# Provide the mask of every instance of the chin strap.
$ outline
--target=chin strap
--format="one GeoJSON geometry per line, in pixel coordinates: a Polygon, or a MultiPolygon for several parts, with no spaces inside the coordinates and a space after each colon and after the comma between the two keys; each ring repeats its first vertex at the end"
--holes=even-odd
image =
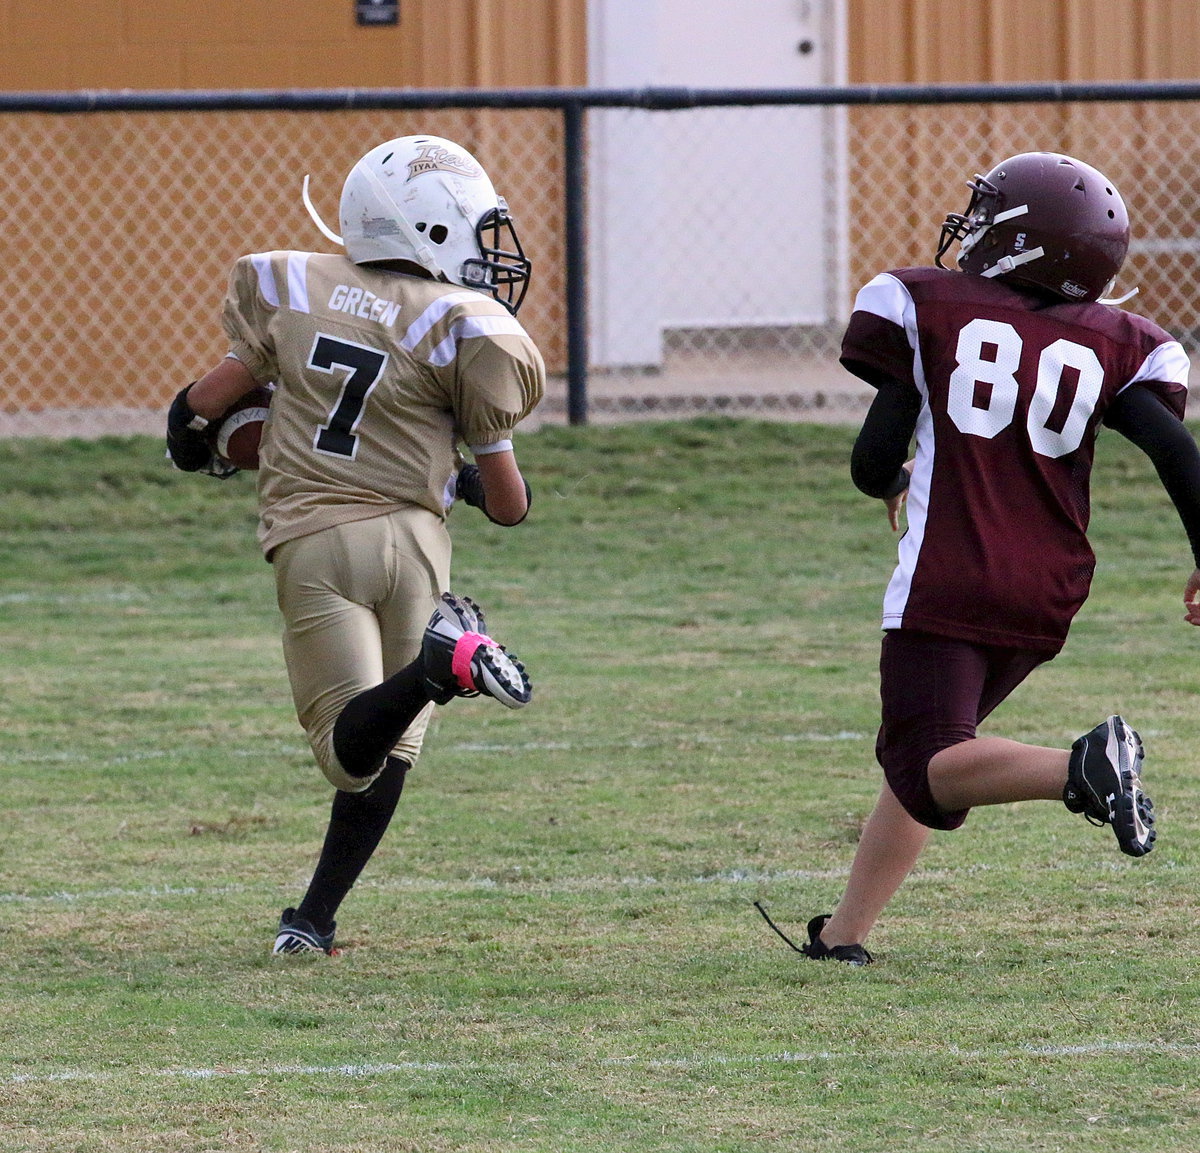
{"type": "Polygon", "coordinates": [[[1117,298],[1100,298],[1097,303],[1114,306],[1118,306],[1126,302],[1139,293],[1140,288],[1136,286],[1130,290],[1117,298]]]}
{"type": "Polygon", "coordinates": [[[309,193],[310,176],[306,174],[303,179],[302,192],[303,203],[313,221],[319,230],[327,239],[340,246],[344,246],[342,237],[335,233],[325,224],[311,200],[309,193]]]}
{"type": "Polygon", "coordinates": [[[1009,273],[1021,265],[1040,258],[1045,254],[1042,246],[1014,256],[1007,256],[1001,257],[994,266],[980,273],[985,278],[991,278],[1009,273]]]}

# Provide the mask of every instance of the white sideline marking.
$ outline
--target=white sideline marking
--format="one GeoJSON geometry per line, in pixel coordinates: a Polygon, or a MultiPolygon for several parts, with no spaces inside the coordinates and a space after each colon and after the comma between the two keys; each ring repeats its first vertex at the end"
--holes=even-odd
{"type": "MultiPolygon", "coordinates": [[[[69,750],[34,753],[6,753],[6,762],[14,764],[86,764],[106,766],[119,765],[133,762],[159,760],[195,756],[195,751],[191,749],[185,751],[165,749],[157,749],[98,755],[81,750],[69,750]]],[[[309,747],[290,744],[276,744],[266,743],[260,747],[223,749],[220,755],[235,758],[262,758],[269,755],[289,756],[310,753],[309,747]]]]}
{"type": "MultiPolygon", "coordinates": [[[[409,1071],[433,1072],[460,1068],[451,1064],[431,1062],[403,1062],[354,1065],[313,1066],[280,1065],[257,1069],[220,1066],[209,1068],[183,1069],[129,1070],[133,1075],[188,1080],[198,1080],[224,1078],[301,1075],[353,1077],[376,1076],[409,1071]]],[[[50,1074],[18,1074],[0,1078],[0,1084],[18,1084],[72,1081],[113,1081],[120,1074],[73,1070],[50,1074]]]]}
{"type": "Polygon", "coordinates": [[[166,898],[180,896],[202,896],[246,892],[246,885],[232,885],[204,888],[189,886],[162,885],[133,889],[113,887],[91,891],[73,892],[61,891],[45,894],[0,893],[0,904],[69,904],[90,901],[102,901],[115,898],[132,898],[141,899],[161,897],[166,898]]]}
{"type": "MultiPolygon", "coordinates": [[[[606,877],[602,876],[565,878],[552,880],[476,877],[463,880],[444,880],[432,878],[400,878],[391,881],[369,880],[360,884],[359,890],[425,892],[534,891],[545,894],[619,890],[650,887],[677,888],[711,884],[756,885],[778,882],[839,879],[849,874],[848,866],[826,870],[783,870],[771,872],[748,869],[731,869],[717,873],[686,878],[661,878],[650,876],[606,877]]],[[[206,898],[212,895],[264,891],[261,887],[238,884],[209,887],[166,884],[134,888],[108,887],[103,889],[74,891],[61,890],[44,894],[0,893],[0,904],[67,904],[128,898],[139,900],[185,896],[206,898]]]]}
{"type": "MultiPolygon", "coordinates": [[[[306,1076],[360,1078],[405,1073],[475,1072],[494,1071],[502,1065],[471,1066],[459,1062],[409,1062],[319,1065],[274,1065],[261,1068],[225,1067],[106,1071],[71,1070],[42,1074],[12,1074],[0,1076],[0,1084],[13,1085],[65,1082],[110,1082],[125,1076],[188,1080],[306,1076]]],[[[820,1050],[811,1052],[784,1051],[776,1054],[750,1055],[703,1054],[693,1057],[665,1058],[643,1058],[635,1055],[600,1059],[599,1065],[651,1069],[692,1069],[857,1060],[869,1055],[871,1059],[908,1060],[918,1055],[912,1050],[871,1050],[867,1053],[820,1050]]],[[[1102,1041],[1088,1044],[1053,1046],[1038,1045],[967,1049],[952,1045],[944,1050],[948,1056],[973,1058],[1070,1057],[1101,1057],[1113,1054],[1146,1053],[1187,1055],[1200,1052],[1200,1043],[1102,1041]]],[[[569,1065],[578,1070],[587,1066],[585,1062],[546,1062],[553,1067],[569,1065]]]]}
{"type": "MultiPolygon", "coordinates": [[[[677,738],[667,735],[656,739],[633,739],[618,742],[601,740],[592,742],[556,741],[514,743],[502,742],[458,742],[442,746],[446,751],[475,752],[579,751],[612,748],[643,749],[676,744],[677,738]]],[[[805,743],[825,743],[868,740],[868,734],[845,730],[832,733],[811,732],[768,736],[752,734],[722,734],[716,735],[689,733],[686,738],[690,744],[722,746],[731,744],[750,745],[805,743]]]]}
{"type": "Polygon", "coordinates": [[[39,591],[25,591],[0,594],[0,605],[21,604],[44,604],[58,607],[80,605],[103,605],[137,603],[147,603],[152,599],[149,595],[139,590],[104,590],[82,594],[55,594],[39,591]]]}
{"type": "MultiPolygon", "coordinates": [[[[762,886],[784,882],[841,880],[849,875],[849,865],[826,869],[794,869],[769,871],[737,867],[711,874],[670,878],[647,875],[566,877],[553,880],[508,875],[499,879],[485,876],[456,880],[421,878],[369,879],[359,883],[356,891],[431,893],[461,893],[502,891],[548,895],[594,892],[616,892],[640,888],[684,889],[705,885],[762,886]]],[[[233,884],[217,886],[153,885],[137,888],[108,887],[96,890],[60,891],[39,894],[0,892],[0,905],[71,904],[112,900],[187,897],[207,898],[216,895],[259,892],[269,901],[283,900],[285,895],[258,885],[233,884]]],[[[924,869],[911,875],[910,884],[941,881],[996,871],[1000,867],[986,863],[975,863],[958,868],[924,869]]],[[[1090,867],[1098,871],[1120,872],[1129,866],[1122,860],[1095,862],[1090,867]]],[[[1043,871],[1078,871],[1077,863],[1066,861],[1041,866],[1043,871]]],[[[1161,861],[1158,869],[1178,869],[1177,861],[1161,861]]]]}
{"type": "MultiPolygon", "coordinates": [[[[592,751],[607,749],[647,749],[675,745],[677,737],[665,736],[654,740],[605,741],[459,742],[442,745],[430,755],[453,753],[494,753],[509,754],[544,751],[559,752],[592,751]]],[[[186,749],[160,749],[108,754],[98,754],[84,750],[41,752],[7,751],[6,762],[13,764],[38,764],[42,763],[116,765],[132,762],[196,756],[196,750],[190,747],[186,749]]],[[[711,746],[825,743],[868,740],[867,734],[850,731],[840,731],[832,733],[812,732],[772,736],[687,734],[689,743],[711,746]]],[[[219,755],[236,758],[260,758],[266,755],[300,755],[309,753],[309,747],[290,743],[265,743],[259,746],[222,749],[219,755]]]]}

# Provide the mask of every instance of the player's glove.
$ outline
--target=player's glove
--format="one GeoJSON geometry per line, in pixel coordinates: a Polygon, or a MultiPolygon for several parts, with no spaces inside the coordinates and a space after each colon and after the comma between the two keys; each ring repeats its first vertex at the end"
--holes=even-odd
{"type": "Polygon", "coordinates": [[[206,419],[197,415],[191,408],[187,395],[193,384],[189,384],[176,395],[169,409],[167,421],[167,452],[175,467],[186,472],[199,472],[225,480],[239,470],[219,457],[213,451],[204,433],[209,423],[206,419]]]}
{"type": "MultiPolygon", "coordinates": [[[[486,507],[483,482],[477,465],[470,463],[465,463],[458,475],[455,492],[456,499],[461,500],[468,505],[479,509],[494,523],[508,527],[512,526],[496,520],[491,516],[486,507]]],[[[532,495],[528,482],[523,480],[527,502],[526,517],[532,502],[532,495]]]]}

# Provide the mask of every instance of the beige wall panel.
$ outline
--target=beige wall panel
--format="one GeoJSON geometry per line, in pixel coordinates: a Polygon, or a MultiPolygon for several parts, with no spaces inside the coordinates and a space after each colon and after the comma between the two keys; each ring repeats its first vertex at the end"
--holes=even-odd
{"type": "Polygon", "coordinates": [[[146,78],[145,88],[176,87],[182,82],[182,56],[178,50],[155,50],[143,47],[117,50],[108,43],[73,46],[71,52],[53,60],[46,60],[44,48],[8,48],[3,55],[2,90],[72,90],[80,88],[117,88],[125,86],[123,78],[127,73],[127,59],[132,60],[146,78]]]}
{"type": "Polygon", "coordinates": [[[554,32],[552,73],[551,84],[558,86],[571,86],[585,83],[587,74],[587,15],[585,3],[561,2],[553,6],[553,26],[554,32]]]}
{"type": "Polygon", "coordinates": [[[418,79],[421,70],[415,60],[416,50],[412,44],[393,36],[364,40],[356,47],[350,64],[344,54],[331,54],[327,45],[298,44],[293,47],[294,75],[299,78],[291,82],[293,86],[310,87],[420,87],[425,85],[418,79]]]}
{"type": "Polygon", "coordinates": [[[1050,81],[1063,79],[1065,62],[1065,32],[1062,0],[1007,0],[991,0],[988,6],[992,25],[990,74],[987,79],[1000,83],[1050,81]]]}
{"type": "Polygon", "coordinates": [[[401,24],[394,27],[358,27],[354,21],[352,0],[335,0],[320,4],[305,0],[292,4],[282,0],[261,0],[240,4],[225,0],[207,0],[201,9],[191,0],[161,0],[156,4],[131,3],[127,18],[128,38],[134,42],[182,42],[190,44],[253,43],[261,46],[268,67],[274,45],[323,42],[334,52],[342,52],[350,41],[381,35],[395,35],[412,23],[410,12],[422,0],[403,0],[401,24]]]}
{"type": "Polygon", "coordinates": [[[848,0],[847,19],[849,47],[848,70],[850,83],[905,83],[914,72],[909,57],[911,41],[909,12],[907,4],[882,2],[878,0],[848,0]]]}
{"type": "Polygon", "coordinates": [[[8,0],[1,7],[8,14],[6,36],[0,50],[6,57],[9,47],[20,48],[38,47],[45,55],[61,55],[64,49],[91,42],[122,43],[124,27],[122,5],[115,0],[99,0],[94,4],[73,6],[67,11],[57,6],[48,6],[33,0],[8,0]]]}
{"type": "Polygon", "coordinates": [[[295,55],[291,49],[282,47],[274,53],[271,63],[271,83],[265,82],[261,51],[255,44],[192,43],[184,48],[183,75],[180,86],[186,88],[255,88],[267,86],[294,87],[298,83],[295,55]]]}
{"type": "Polygon", "coordinates": [[[414,85],[425,87],[450,87],[473,86],[476,72],[474,59],[475,27],[471,11],[462,3],[449,3],[440,13],[434,14],[425,7],[415,9],[407,34],[415,54],[408,63],[414,85]]]}
{"type": "Polygon", "coordinates": [[[1144,15],[1144,57],[1145,77],[1151,79],[1200,79],[1200,14],[1195,0],[1142,0],[1144,15]]]}
{"type": "MultiPolygon", "coordinates": [[[[205,4],[202,8],[182,0],[158,0],[153,4],[131,4],[125,14],[122,39],[132,43],[192,44],[208,39],[208,30],[225,15],[226,6],[221,3],[205,4]]],[[[93,0],[97,7],[111,7],[102,0],[93,0]]],[[[246,4],[247,9],[254,9],[254,4],[246,4]]]]}
{"type": "Polygon", "coordinates": [[[1018,82],[1200,78],[1200,9],[1195,0],[848,0],[849,77],[852,83],[1018,82]]]}
{"type": "Polygon", "coordinates": [[[65,89],[81,88],[116,89],[128,87],[127,76],[135,68],[145,88],[173,89],[182,86],[186,72],[183,49],[174,46],[122,45],[118,48],[109,44],[97,43],[77,46],[71,50],[70,59],[64,66],[64,80],[60,86],[65,89]]]}
{"type": "Polygon", "coordinates": [[[401,21],[397,27],[358,27],[352,0],[206,0],[202,7],[190,0],[93,0],[85,14],[64,19],[60,9],[30,0],[12,0],[0,6],[0,89],[337,86],[442,87],[581,85],[586,77],[586,0],[401,0],[401,21]]]}
{"type": "Polygon", "coordinates": [[[928,82],[945,83],[972,83],[987,73],[990,26],[987,3],[964,4],[959,0],[912,0],[909,33],[912,43],[913,72],[928,82]]]}
{"type": "Polygon", "coordinates": [[[1142,5],[1130,3],[1126,0],[1067,0],[1064,11],[1064,25],[1066,32],[1066,66],[1062,80],[1126,80],[1144,77],[1144,51],[1142,5]]]}

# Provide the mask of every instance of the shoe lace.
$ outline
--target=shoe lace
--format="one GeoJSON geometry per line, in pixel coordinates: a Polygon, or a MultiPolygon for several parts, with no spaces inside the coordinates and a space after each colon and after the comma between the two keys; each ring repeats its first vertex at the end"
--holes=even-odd
{"type": "Polygon", "coordinates": [[[759,901],[754,901],[754,906],[762,916],[770,928],[791,948],[795,951],[807,956],[805,949],[795,944],[775,923],[759,901]]]}

